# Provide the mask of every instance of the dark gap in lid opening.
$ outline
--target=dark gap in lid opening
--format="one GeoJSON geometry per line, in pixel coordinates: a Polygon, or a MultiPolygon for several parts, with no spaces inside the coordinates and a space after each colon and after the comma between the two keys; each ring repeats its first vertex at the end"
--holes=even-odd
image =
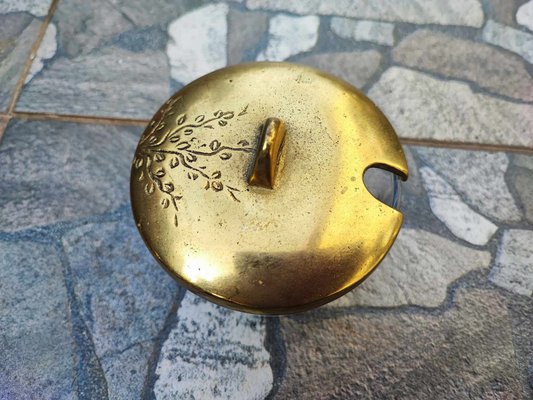
{"type": "Polygon", "coordinates": [[[379,167],[370,167],[365,171],[364,178],[364,183],[368,191],[377,199],[387,205],[398,210],[400,206],[400,195],[401,189],[399,176],[394,173],[379,167]]]}

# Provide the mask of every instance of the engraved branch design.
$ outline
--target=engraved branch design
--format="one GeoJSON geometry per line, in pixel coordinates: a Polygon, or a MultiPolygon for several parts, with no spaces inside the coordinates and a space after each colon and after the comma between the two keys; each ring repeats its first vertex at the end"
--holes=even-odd
{"type": "Polygon", "coordinates": [[[216,192],[227,192],[234,201],[240,202],[236,194],[240,190],[224,183],[221,170],[209,171],[204,163],[208,157],[218,156],[222,161],[229,160],[235,152],[250,152],[254,151],[246,140],[242,140],[233,146],[223,145],[219,140],[213,140],[208,144],[200,142],[194,134],[200,129],[214,129],[215,123],[224,128],[235,116],[244,116],[247,112],[248,106],[244,107],[237,115],[232,111],[225,111],[219,110],[210,115],[199,115],[189,122],[186,113],[176,116],[174,128],[165,132],[166,119],[174,114],[173,106],[180,98],[175,98],[169,100],[162,109],[159,118],[155,118],[151,123],[148,131],[141,140],[133,164],[135,169],[140,170],[139,181],[144,183],[144,191],[147,195],[151,195],[157,190],[165,195],[161,202],[161,206],[165,209],[171,207],[174,211],[174,224],[178,227],[178,203],[182,198],[182,194],[176,194],[175,186],[168,174],[169,170],[180,168],[187,173],[187,178],[194,181],[201,178],[204,182],[204,189],[216,192]]]}

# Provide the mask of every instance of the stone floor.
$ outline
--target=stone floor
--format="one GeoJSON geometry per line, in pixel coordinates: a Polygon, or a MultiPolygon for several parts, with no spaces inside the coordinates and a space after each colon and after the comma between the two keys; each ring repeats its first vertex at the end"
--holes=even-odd
{"type": "Polygon", "coordinates": [[[533,399],[533,0],[297,0],[250,0],[228,1],[186,0],[0,0],[0,339],[0,399],[373,399],[533,399]],[[360,87],[385,111],[405,144],[412,176],[403,188],[402,207],[406,220],[398,240],[380,268],[359,289],[320,309],[291,317],[267,318],[227,311],[186,292],[163,272],[145,249],[133,223],[129,207],[129,168],[136,143],[147,120],[170,94],[197,77],[225,65],[254,60],[289,60],[325,69],[360,87]]]}

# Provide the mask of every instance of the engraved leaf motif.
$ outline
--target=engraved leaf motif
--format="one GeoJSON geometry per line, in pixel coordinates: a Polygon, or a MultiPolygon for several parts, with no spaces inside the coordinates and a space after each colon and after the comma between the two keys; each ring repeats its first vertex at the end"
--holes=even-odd
{"type": "Polygon", "coordinates": [[[174,189],[174,185],[170,182],[163,184],[163,191],[166,193],[171,193],[174,189]]]}
{"type": "Polygon", "coordinates": [[[187,175],[188,179],[196,180],[198,178],[198,174],[195,172],[189,172],[187,175]]]}
{"type": "Polygon", "coordinates": [[[145,190],[146,194],[150,195],[154,193],[155,189],[155,187],[154,183],[150,182],[145,185],[145,190]]]}
{"type": "Polygon", "coordinates": [[[181,96],[177,96],[179,97],[172,97],[168,100],[167,100],[166,104],[169,106],[173,106],[176,103],[181,99],[181,96]]]}
{"type": "Polygon", "coordinates": [[[221,143],[217,140],[213,140],[210,144],[209,146],[212,151],[216,151],[221,145],[221,143]]]}
{"type": "Polygon", "coordinates": [[[222,190],[223,190],[224,186],[223,186],[222,182],[218,181],[213,181],[211,185],[214,191],[218,192],[222,190]]]}
{"type": "Polygon", "coordinates": [[[196,128],[201,128],[213,129],[213,123],[218,123],[220,127],[228,126],[228,121],[237,116],[245,115],[249,106],[244,107],[240,113],[219,110],[214,113],[214,118],[207,114],[196,115],[193,121],[188,121],[186,114],[179,115],[175,120],[179,128],[167,131],[164,135],[155,132],[164,128],[168,123],[168,118],[177,112],[171,107],[179,99],[175,99],[164,108],[158,118],[150,123],[153,128],[144,139],[142,153],[134,159],[133,165],[138,168],[142,168],[139,172],[139,181],[146,180],[144,190],[148,195],[152,194],[157,190],[168,197],[159,200],[163,209],[171,208],[175,209],[174,224],[178,226],[178,207],[177,202],[183,197],[174,195],[175,187],[171,176],[167,176],[167,168],[174,169],[180,165],[189,180],[196,180],[202,176],[205,190],[211,189],[215,192],[225,191],[235,201],[240,202],[235,195],[239,190],[227,185],[222,179],[222,174],[221,170],[211,171],[204,162],[205,157],[218,155],[222,161],[230,159],[235,152],[252,152],[248,140],[241,140],[235,147],[223,145],[219,140],[203,141],[193,134],[196,128]],[[164,147],[165,143],[173,143],[173,148],[164,147]],[[210,151],[201,150],[208,147],[210,151]]]}
{"type": "Polygon", "coordinates": [[[247,111],[249,105],[246,105],[245,108],[237,115],[240,116],[244,115],[248,112],[247,111]]]}
{"type": "Polygon", "coordinates": [[[179,150],[185,150],[191,147],[190,143],[186,142],[182,142],[180,143],[175,147],[179,150]]]}
{"type": "Polygon", "coordinates": [[[234,192],[239,192],[241,191],[237,189],[229,186],[227,186],[228,191],[232,199],[237,202],[241,202],[240,201],[236,196],[234,192]]]}
{"type": "Polygon", "coordinates": [[[177,167],[178,165],[179,167],[179,158],[177,157],[173,157],[170,162],[170,166],[172,169],[177,167]]]}

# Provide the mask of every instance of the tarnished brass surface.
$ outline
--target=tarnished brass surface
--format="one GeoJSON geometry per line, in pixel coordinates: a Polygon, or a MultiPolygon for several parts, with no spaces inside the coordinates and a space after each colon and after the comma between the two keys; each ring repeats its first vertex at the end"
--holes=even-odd
{"type": "Polygon", "coordinates": [[[300,311],[329,302],[351,289],[367,277],[382,259],[396,238],[402,222],[402,214],[375,199],[364,186],[363,174],[371,166],[381,166],[407,179],[407,164],[400,143],[387,119],[367,97],[345,82],[311,68],[285,63],[254,63],[235,66],[213,72],[186,86],[164,104],[141,137],[132,166],[131,191],[133,214],[142,237],[153,254],[169,273],[191,290],[217,303],[243,311],[278,314],[300,311]],[[248,184],[263,141],[261,127],[272,116],[285,123],[286,136],[273,190],[248,184]]]}

